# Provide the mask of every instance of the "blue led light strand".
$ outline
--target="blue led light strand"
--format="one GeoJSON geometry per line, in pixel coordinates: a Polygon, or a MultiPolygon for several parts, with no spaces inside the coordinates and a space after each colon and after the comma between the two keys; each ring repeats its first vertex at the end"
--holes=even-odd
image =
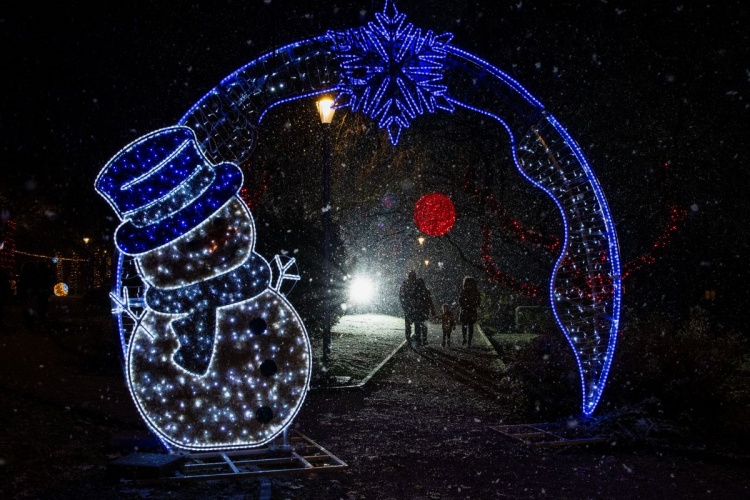
{"type": "Polygon", "coordinates": [[[431,113],[436,109],[453,110],[445,94],[447,87],[441,83],[445,56],[445,48],[452,38],[452,34],[435,35],[431,30],[424,34],[411,23],[405,23],[406,16],[398,11],[392,1],[386,0],[383,11],[375,15],[377,22],[370,22],[363,27],[341,31],[329,31],[328,35],[334,42],[333,51],[340,60],[341,82],[335,87],[339,94],[334,103],[335,108],[349,108],[353,111],[361,111],[378,122],[378,126],[386,130],[393,145],[397,145],[403,129],[410,126],[411,121],[426,110],[431,113]]]}
{"type": "Polygon", "coordinates": [[[555,263],[549,285],[549,296],[556,322],[565,336],[573,352],[580,375],[583,414],[587,416],[593,413],[602,395],[614,354],[619,326],[621,287],[619,251],[610,215],[600,187],[582,153],[570,136],[553,117],[546,114],[544,120],[552,125],[544,134],[556,133],[561,139],[561,145],[553,150],[550,143],[539,142],[533,132],[526,134],[518,146],[512,130],[502,117],[451,98],[454,105],[474,111],[497,120],[509,135],[515,166],[527,180],[546,193],[556,204],[563,220],[564,237],[560,254],[555,263]],[[611,281],[612,292],[580,298],[588,302],[585,308],[565,297],[560,291],[576,289],[563,264],[571,260],[583,270],[577,278],[593,282],[605,274],[607,282],[611,281]],[[561,188],[549,175],[538,174],[528,165],[538,162],[542,171],[550,157],[566,156],[560,148],[573,148],[576,161],[570,165],[568,175],[577,178],[575,191],[570,185],[561,188]],[[588,246],[606,248],[608,259],[598,267],[588,258],[588,246]],[[594,207],[595,222],[584,216],[578,208],[582,199],[594,207]],[[571,249],[571,227],[584,228],[585,238],[578,238],[575,249],[571,249]],[[606,245],[596,242],[599,237],[606,237],[606,245]],[[604,226],[602,232],[596,229],[596,220],[604,226]],[[588,191],[580,191],[581,185],[590,186],[588,191]],[[561,317],[560,309],[568,311],[561,317]],[[593,322],[593,328],[585,324],[593,322]]]}
{"type": "Polygon", "coordinates": [[[176,124],[138,138],[113,157],[98,175],[94,186],[121,220],[114,237],[118,253],[118,270],[111,296],[126,365],[127,386],[145,423],[167,447],[191,450],[239,449],[263,445],[278,436],[297,414],[309,385],[312,367],[311,348],[305,326],[281,290],[284,280],[299,280],[299,274],[288,272],[295,260],[273,259],[277,276],[273,278],[270,264],[254,252],[256,232],[251,212],[238,195],[244,177],[238,166],[251,158],[262,119],[276,106],[322,94],[334,94],[336,107],[364,113],[386,131],[392,144],[397,145],[404,130],[422,115],[462,108],[496,119],[508,134],[514,164],[523,177],[554,200],[563,220],[564,240],[549,281],[549,296],[555,319],[573,352],[580,375],[583,415],[591,415],[600,401],[614,355],[621,310],[621,265],[615,229],[604,194],[581,149],[566,131],[523,86],[493,65],[450,44],[453,35],[426,32],[410,23],[391,0],[386,0],[382,11],[367,25],[291,43],[262,55],[227,76],[189,108],[176,124]]]}

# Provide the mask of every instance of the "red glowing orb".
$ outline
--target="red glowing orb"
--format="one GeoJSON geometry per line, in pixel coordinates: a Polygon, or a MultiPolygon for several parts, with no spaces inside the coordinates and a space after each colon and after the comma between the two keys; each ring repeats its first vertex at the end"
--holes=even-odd
{"type": "Polygon", "coordinates": [[[414,220],[419,230],[423,233],[429,236],[440,236],[445,234],[452,229],[456,218],[455,208],[453,203],[448,196],[441,193],[431,193],[422,196],[415,204],[414,213],[414,220]]]}

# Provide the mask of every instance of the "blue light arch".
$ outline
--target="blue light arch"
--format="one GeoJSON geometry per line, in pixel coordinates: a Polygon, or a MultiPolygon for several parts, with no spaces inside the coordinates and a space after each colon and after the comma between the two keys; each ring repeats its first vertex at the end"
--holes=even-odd
{"type": "MultiPolygon", "coordinates": [[[[621,268],[617,237],[605,196],[580,147],[559,122],[527,90],[497,67],[451,44],[452,35],[424,31],[409,23],[391,0],[386,0],[383,10],[364,26],[325,34],[282,46],[249,62],[226,77],[185,112],[175,127],[192,131],[208,165],[243,164],[252,157],[262,119],[277,105],[322,94],[336,95],[335,106],[366,114],[385,130],[394,146],[399,143],[403,130],[422,115],[464,109],[492,118],[505,130],[515,165],[521,175],[551,198],[561,214],[564,235],[562,249],[551,271],[549,298],[556,322],[572,349],[580,375],[582,413],[587,417],[595,411],[603,392],[614,355],[621,312],[621,268]]],[[[148,307],[131,261],[122,250],[116,285],[121,342],[125,348],[148,307]],[[133,289],[133,296],[123,296],[120,290],[133,289]]],[[[253,443],[261,444],[280,432],[280,427],[253,443]]],[[[131,244],[148,249],[154,244],[136,239],[131,244]]]]}
{"type": "Polygon", "coordinates": [[[564,244],[552,272],[548,291],[556,322],[572,348],[580,373],[583,415],[592,415],[602,395],[615,350],[621,311],[621,267],[617,236],[605,196],[581,148],[554,116],[518,82],[493,65],[451,44],[452,35],[420,31],[407,21],[391,0],[387,0],[382,12],[376,14],[376,20],[358,28],[339,31],[285,45],[254,60],[228,76],[189,109],[178,123],[194,128],[207,152],[216,161],[245,162],[252,154],[261,120],[270,109],[286,102],[325,93],[337,94],[336,105],[367,114],[386,130],[393,144],[397,146],[402,130],[422,114],[464,108],[495,119],[507,133],[515,164],[521,175],[552,198],[563,218],[564,244]]]}

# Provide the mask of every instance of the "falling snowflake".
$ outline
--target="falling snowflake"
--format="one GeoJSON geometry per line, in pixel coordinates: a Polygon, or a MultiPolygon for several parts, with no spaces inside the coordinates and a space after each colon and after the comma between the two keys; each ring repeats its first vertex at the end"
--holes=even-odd
{"type": "Polygon", "coordinates": [[[446,97],[447,86],[442,83],[443,64],[445,59],[445,48],[453,36],[448,33],[436,35],[430,30],[423,35],[421,29],[405,23],[406,16],[398,11],[391,0],[387,0],[382,13],[375,13],[377,23],[369,22],[366,26],[342,31],[329,31],[328,35],[334,42],[333,50],[341,61],[342,80],[337,86],[338,95],[334,107],[340,108],[348,107],[354,111],[361,111],[377,121],[380,128],[386,129],[393,145],[398,144],[402,129],[409,127],[411,121],[426,111],[434,113],[436,109],[453,110],[453,106],[446,97]]]}

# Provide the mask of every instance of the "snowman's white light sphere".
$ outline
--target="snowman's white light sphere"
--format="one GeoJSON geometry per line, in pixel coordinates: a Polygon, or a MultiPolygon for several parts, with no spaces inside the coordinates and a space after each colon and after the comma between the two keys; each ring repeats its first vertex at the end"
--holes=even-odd
{"type": "Polygon", "coordinates": [[[128,383],[139,410],[148,423],[169,443],[182,449],[199,450],[242,448],[262,445],[276,437],[292,420],[301,406],[311,374],[311,348],[301,319],[285,298],[270,289],[255,298],[219,309],[217,317],[217,336],[211,363],[206,376],[198,376],[180,368],[170,359],[179,346],[170,326],[171,316],[154,312],[147,313],[131,340],[127,368],[128,383]]]}

